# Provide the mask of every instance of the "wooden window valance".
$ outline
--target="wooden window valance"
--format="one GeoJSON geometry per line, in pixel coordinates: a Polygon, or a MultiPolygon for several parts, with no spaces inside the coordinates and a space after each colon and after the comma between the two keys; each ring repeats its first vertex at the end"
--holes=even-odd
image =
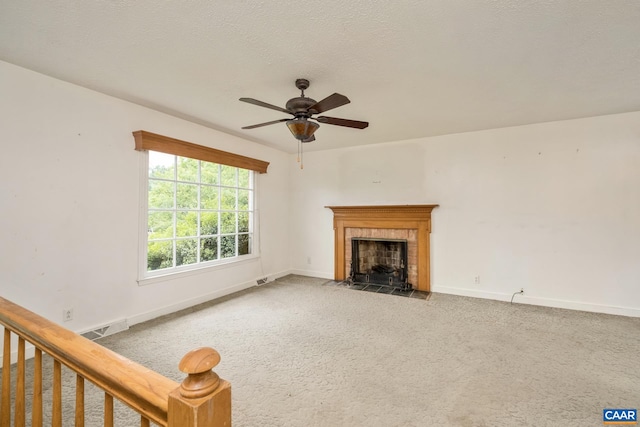
{"type": "Polygon", "coordinates": [[[259,173],[266,173],[269,163],[264,161],[251,158],[203,146],[161,135],[141,130],[132,132],[135,139],[135,150],[139,151],[150,150],[200,160],[246,169],[252,170],[259,173]]]}

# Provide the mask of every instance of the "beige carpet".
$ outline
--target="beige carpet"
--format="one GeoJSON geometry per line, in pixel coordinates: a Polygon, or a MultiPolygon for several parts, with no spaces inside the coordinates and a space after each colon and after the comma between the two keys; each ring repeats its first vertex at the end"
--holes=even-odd
{"type": "MultiPolygon", "coordinates": [[[[601,426],[603,408],[639,408],[640,400],[640,319],[514,304],[433,293],[429,301],[339,288],[322,279],[288,276],[277,281],[136,326],[98,342],[179,382],[183,378],[176,365],[185,352],[200,346],[214,346],[223,358],[215,372],[232,383],[234,426],[601,426]]],[[[88,426],[100,425],[101,396],[88,397],[88,426]]],[[[124,410],[118,412],[119,426],[134,426],[139,418],[124,410]]],[[[64,390],[68,397],[67,410],[72,411],[72,386],[64,390]]]]}

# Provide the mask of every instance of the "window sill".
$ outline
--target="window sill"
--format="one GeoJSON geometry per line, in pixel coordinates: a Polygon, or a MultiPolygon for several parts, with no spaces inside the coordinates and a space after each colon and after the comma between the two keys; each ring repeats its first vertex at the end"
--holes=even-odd
{"type": "Polygon", "coordinates": [[[144,286],[152,284],[181,278],[205,273],[226,268],[232,267],[252,262],[259,258],[259,254],[253,254],[251,255],[247,255],[240,259],[235,258],[227,260],[222,260],[215,264],[180,271],[161,274],[140,278],[137,281],[139,286],[144,286]]]}

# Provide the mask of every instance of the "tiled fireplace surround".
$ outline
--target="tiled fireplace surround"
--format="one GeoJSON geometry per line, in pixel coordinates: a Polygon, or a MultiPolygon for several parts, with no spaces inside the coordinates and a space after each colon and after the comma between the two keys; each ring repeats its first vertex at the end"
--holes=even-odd
{"type": "Polygon", "coordinates": [[[335,251],[335,280],[344,280],[349,277],[351,258],[351,238],[387,239],[406,240],[408,248],[408,279],[415,290],[430,291],[430,251],[429,236],[431,228],[431,210],[439,205],[390,205],[386,206],[326,206],[334,211],[335,251]]]}

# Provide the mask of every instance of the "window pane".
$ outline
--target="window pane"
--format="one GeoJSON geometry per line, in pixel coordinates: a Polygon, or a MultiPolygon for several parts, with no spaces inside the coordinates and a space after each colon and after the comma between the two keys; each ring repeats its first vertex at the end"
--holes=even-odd
{"type": "Polygon", "coordinates": [[[221,185],[226,186],[230,186],[237,187],[237,173],[236,175],[237,168],[230,166],[225,165],[221,165],[221,185]]]}
{"type": "Polygon", "coordinates": [[[246,169],[239,169],[238,172],[238,176],[239,182],[238,186],[242,188],[250,188],[249,181],[250,183],[250,171],[246,169]]]}
{"type": "Polygon", "coordinates": [[[246,255],[250,253],[249,236],[248,234],[240,234],[242,235],[238,235],[238,255],[246,255]]]}
{"type": "Polygon", "coordinates": [[[211,209],[218,210],[218,200],[219,188],[211,186],[201,186],[201,209],[211,209]]]}
{"type": "Polygon", "coordinates": [[[238,205],[237,210],[241,211],[245,210],[243,211],[249,210],[249,190],[238,190],[238,205]]]}
{"type": "Polygon", "coordinates": [[[221,252],[222,258],[227,258],[236,256],[236,235],[230,236],[221,236],[221,252]]]}
{"type": "Polygon", "coordinates": [[[147,270],[150,271],[166,268],[173,267],[173,241],[161,241],[159,242],[149,242],[147,248],[147,270]]]}
{"type": "Polygon", "coordinates": [[[176,266],[197,263],[197,239],[188,239],[186,240],[176,240],[176,266]]]}
{"type": "Polygon", "coordinates": [[[164,209],[169,208],[173,208],[174,204],[174,199],[175,183],[165,181],[149,180],[148,191],[148,204],[149,208],[164,209]]]}
{"type": "Polygon", "coordinates": [[[198,186],[191,184],[187,184],[177,183],[177,209],[196,209],[198,206],[198,186]]]}
{"type": "Polygon", "coordinates": [[[227,234],[228,233],[236,233],[236,212],[223,212],[220,214],[221,218],[221,233],[227,234]]]}
{"type": "Polygon", "coordinates": [[[176,229],[176,237],[186,237],[197,236],[198,225],[197,221],[198,217],[197,212],[193,211],[187,212],[177,212],[176,229]]]}
{"type": "Polygon", "coordinates": [[[218,164],[201,161],[201,182],[206,184],[210,184],[219,185],[219,166],[218,164]]]}
{"type": "Polygon", "coordinates": [[[168,154],[151,151],[149,151],[149,177],[152,178],[175,179],[174,171],[175,159],[175,155],[168,154]]]}
{"type": "Polygon", "coordinates": [[[177,162],[177,179],[180,181],[197,182],[198,172],[198,167],[199,161],[190,158],[178,157],[177,162]]]}
{"type": "Polygon", "coordinates": [[[237,190],[229,188],[222,188],[221,191],[222,192],[221,199],[221,205],[220,210],[236,210],[236,194],[237,190]]]}
{"type": "Polygon", "coordinates": [[[148,239],[173,238],[173,211],[153,211],[148,213],[148,239]]]}
{"type": "Polygon", "coordinates": [[[249,213],[247,212],[239,212],[238,215],[238,232],[249,232],[249,213]]]}
{"type": "Polygon", "coordinates": [[[218,212],[201,212],[201,236],[218,234],[218,212]]]}
{"type": "Polygon", "coordinates": [[[200,259],[202,262],[207,261],[212,261],[218,259],[218,237],[211,237],[209,238],[205,238],[201,239],[201,254],[200,259]]]}

